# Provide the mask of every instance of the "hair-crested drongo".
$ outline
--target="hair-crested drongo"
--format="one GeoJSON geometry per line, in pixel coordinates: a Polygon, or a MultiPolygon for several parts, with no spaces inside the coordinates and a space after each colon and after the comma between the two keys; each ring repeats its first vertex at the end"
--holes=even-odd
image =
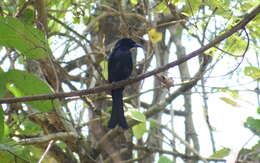
{"type": "MultiPolygon", "coordinates": [[[[110,83],[119,81],[127,79],[131,74],[133,66],[132,57],[132,53],[131,55],[130,49],[136,47],[142,47],[139,45],[131,39],[129,38],[123,38],[119,40],[118,40],[112,52],[109,57],[108,62],[108,79],[110,83]]],[[[108,127],[110,128],[114,128],[118,124],[121,128],[126,129],[128,129],[128,125],[125,118],[124,114],[123,103],[123,93],[124,87],[120,87],[120,88],[113,89],[111,92],[112,96],[112,110],[111,117],[108,123],[108,127]]]]}

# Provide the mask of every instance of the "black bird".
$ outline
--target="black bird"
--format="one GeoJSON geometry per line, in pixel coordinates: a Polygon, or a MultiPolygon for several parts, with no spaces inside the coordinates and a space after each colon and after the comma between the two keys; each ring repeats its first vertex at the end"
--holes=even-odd
{"type": "MultiPolygon", "coordinates": [[[[133,67],[132,56],[130,49],[136,47],[142,47],[139,45],[131,39],[129,38],[123,38],[118,41],[117,42],[112,52],[109,57],[108,62],[108,79],[110,83],[119,81],[127,79],[131,75],[133,67]]],[[[117,124],[124,129],[128,129],[128,125],[125,118],[124,114],[123,103],[123,93],[124,87],[120,87],[120,88],[113,89],[111,92],[112,96],[112,110],[111,117],[108,123],[108,127],[110,128],[114,128],[117,124]]]]}

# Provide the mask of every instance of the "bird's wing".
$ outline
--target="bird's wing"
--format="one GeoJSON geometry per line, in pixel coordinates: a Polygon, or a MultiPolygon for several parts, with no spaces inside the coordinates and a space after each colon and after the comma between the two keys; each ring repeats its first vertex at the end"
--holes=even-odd
{"type": "Polygon", "coordinates": [[[128,51],[114,50],[110,55],[108,62],[108,74],[109,82],[119,81],[122,80],[127,79],[130,75],[131,74],[133,65],[132,64],[132,60],[131,53],[128,51]]]}

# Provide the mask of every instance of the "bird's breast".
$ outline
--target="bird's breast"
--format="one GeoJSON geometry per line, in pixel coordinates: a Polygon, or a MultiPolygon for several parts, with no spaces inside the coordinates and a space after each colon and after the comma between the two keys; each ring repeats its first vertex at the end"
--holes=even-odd
{"type": "Polygon", "coordinates": [[[110,60],[111,62],[109,63],[110,65],[109,71],[110,79],[115,82],[116,81],[124,80],[128,78],[131,74],[132,70],[132,61],[131,54],[119,53],[116,54],[118,55],[111,56],[110,60]]]}

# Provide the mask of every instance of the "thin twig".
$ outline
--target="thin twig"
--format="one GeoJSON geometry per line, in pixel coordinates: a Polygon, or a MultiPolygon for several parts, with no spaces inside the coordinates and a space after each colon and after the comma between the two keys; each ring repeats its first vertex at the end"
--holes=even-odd
{"type": "Polygon", "coordinates": [[[44,158],[47,154],[51,147],[54,141],[55,140],[51,140],[48,145],[45,151],[38,162],[39,163],[41,163],[42,162],[44,158]]]}

